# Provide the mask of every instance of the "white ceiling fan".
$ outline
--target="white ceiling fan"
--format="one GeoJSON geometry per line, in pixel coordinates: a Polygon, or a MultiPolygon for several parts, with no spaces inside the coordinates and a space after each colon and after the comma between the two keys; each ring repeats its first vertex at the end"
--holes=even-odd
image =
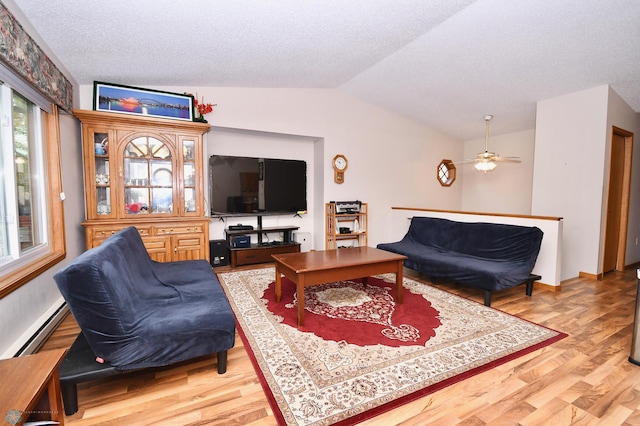
{"type": "Polygon", "coordinates": [[[485,151],[477,155],[475,159],[466,160],[461,164],[469,164],[473,163],[476,170],[485,172],[494,170],[497,166],[496,162],[513,162],[517,163],[521,162],[520,158],[514,156],[504,157],[500,157],[497,153],[488,151],[489,123],[493,116],[494,115],[485,115],[486,128],[485,133],[485,151]]]}

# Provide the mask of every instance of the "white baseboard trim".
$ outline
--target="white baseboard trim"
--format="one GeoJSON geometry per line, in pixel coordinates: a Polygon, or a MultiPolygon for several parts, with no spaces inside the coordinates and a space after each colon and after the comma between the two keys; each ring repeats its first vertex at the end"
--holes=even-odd
{"type": "Polygon", "coordinates": [[[27,355],[35,353],[69,312],[69,308],[62,297],[49,309],[30,327],[0,356],[0,360],[17,356],[27,355]]]}

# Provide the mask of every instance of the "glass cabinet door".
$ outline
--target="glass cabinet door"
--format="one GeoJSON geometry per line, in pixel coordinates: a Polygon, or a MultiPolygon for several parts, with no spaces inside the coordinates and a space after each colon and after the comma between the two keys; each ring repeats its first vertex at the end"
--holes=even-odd
{"type": "Polygon", "coordinates": [[[165,143],[151,136],[144,136],[133,139],[125,146],[123,159],[124,175],[124,203],[125,215],[134,215],[150,213],[159,214],[173,214],[173,165],[171,151],[165,143]]]}
{"type": "Polygon", "coordinates": [[[196,212],[196,176],[195,153],[195,141],[186,139],[182,141],[183,155],[183,175],[185,212],[190,213],[196,212]]]}
{"type": "Polygon", "coordinates": [[[110,215],[112,211],[111,192],[111,179],[109,155],[109,136],[107,132],[93,132],[94,147],[95,175],[96,211],[95,213],[100,216],[110,215]]]}

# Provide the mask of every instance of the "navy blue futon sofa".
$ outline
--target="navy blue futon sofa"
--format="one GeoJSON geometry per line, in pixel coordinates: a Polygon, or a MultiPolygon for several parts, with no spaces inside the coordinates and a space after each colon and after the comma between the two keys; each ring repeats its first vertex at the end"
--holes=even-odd
{"type": "Polygon", "coordinates": [[[539,228],[504,224],[473,222],[459,222],[446,219],[426,217],[413,217],[408,231],[400,242],[378,244],[377,248],[408,256],[403,265],[431,278],[434,282],[438,279],[476,287],[484,290],[484,304],[490,307],[491,299],[491,292],[506,289],[526,282],[526,295],[531,296],[534,281],[540,280],[541,276],[531,274],[537,259],[544,233],[539,228]]]}
{"type": "Polygon", "coordinates": [[[69,415],[77,411],[77,383],[131,370],[168,365],[206,355],[217,353],[218,373],[226,372],[227,352],[235,344],[235,318],[227,298],[209,263],[205,259],[162,263],[153,261],[149,256],[136,227],[129,227],[113,235],[102,244],[82,254],[54,276],[57,285],[82,331],[59,368],[65,412],[69,415]]]}

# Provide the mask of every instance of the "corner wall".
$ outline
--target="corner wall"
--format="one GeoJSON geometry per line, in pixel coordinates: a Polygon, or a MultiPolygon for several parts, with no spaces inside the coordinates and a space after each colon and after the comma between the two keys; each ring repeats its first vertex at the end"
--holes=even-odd
{"type": "Polygon", "coordinates": [[[580,272],[596,275],[599,271],[599,253],[601,229],[603,189],[605,172],[606,144],[609,132],[607,120],[607,101],[609,89],[606,85],[542,101],[537,104],[536,132],[531,215],[558,216],[564,218],[562,248],[562,281],[578,276],[580,272]]]}

